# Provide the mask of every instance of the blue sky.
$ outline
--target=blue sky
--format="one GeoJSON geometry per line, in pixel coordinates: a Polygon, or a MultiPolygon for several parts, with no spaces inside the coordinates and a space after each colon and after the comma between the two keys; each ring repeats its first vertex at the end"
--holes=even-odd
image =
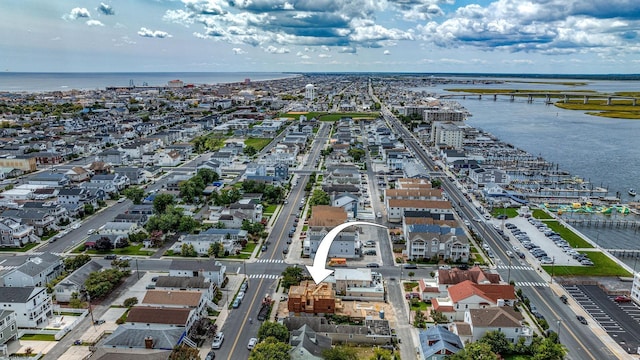
{"type": "Polygon", "coordinates": [[[100,1],[58,0],[0,0],[0,71],[86,72],[170,71],[311,72],[491,72],[514,73],[640,73],[640,1],[636,0],[326,0],[104,0],[100,1]]]}

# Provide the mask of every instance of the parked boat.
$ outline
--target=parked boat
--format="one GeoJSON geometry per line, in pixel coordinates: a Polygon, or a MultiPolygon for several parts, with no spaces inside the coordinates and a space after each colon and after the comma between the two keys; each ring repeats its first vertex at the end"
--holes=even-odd
{"type": "Polygon", "coordinates": [[[630,190],[629,188],[628,194],[631,196],[635,197],[637,195],[636,191],[632,188],[630,190]]]}

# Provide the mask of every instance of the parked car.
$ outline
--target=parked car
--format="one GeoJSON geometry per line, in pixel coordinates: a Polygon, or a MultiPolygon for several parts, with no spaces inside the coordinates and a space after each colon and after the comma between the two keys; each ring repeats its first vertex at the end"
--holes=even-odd
{"type": "Polygon", "coordinates": [[[562,295],[561,294],[560,299],[564,304],[568,304],[568,299],[566,295],[562,295]]]}
{"type": "Polygon", "coordinates": [[[215,352],[213,351],[209,351],[206,356],[205,359],[206,360],[214,360],[215,358],[215,352]]]}
{"type": "Polygon", "coordinates": [[[235,298],[234,302],[232,304],[232,308],[237,308],[239,307],[241,303],[241,299],[237,298],[235,298]]]}
{"type": "Polygon", "coordinates": [[[582,315],[577,315],[576,317],[579,322],[585,325],[589,324],[588,323],[585,317],[581,316],[582,315]]]}
{"type": "Polygon", "coordinates": [[[215,336],[212,343],[212,349],[219,349],[221,346],[224,340],[224,335],[222,332],[218,332],[215,336]]]}
{"type": "Polygon", "coordinates": [[[242,292],[246,292],[246,291],[248,288],[248,284],[247,282],[243,282],[240,288],[241,293],[242,292]]]}
{"type": "Polygon", "coordinates": [[[104,259],[109,260],[113,260],[117,259],[117,256],[114,254],[109,254],[104,256],[104,259]]]}
{"type": "Polygon", "coordinates": [[[258,341],[258,339],[256,338],[251,338],[247,346],[247,347],[248,350],[252,350],[256,345],[258,341]]]}
{"type": "Polygon", "coordinates": [[[379,268],[379,264],[377,263],[370,263],[366,265],[368,268],[379,268]]]}
{"type": "Polygon", "coordinates": [[[105,323],[105,320],[99,319],[100,320],[95,320],[94,323],[96,325],[100,325],[105,323]]]}
{"type": "Polygon", "coordinates": [[[621,296],[616,296],[614,299],[615,302],[622,303],[631,302],[631,298],[625,295],[619,295],[621,296]]]}
{"type": "Polygon", "coordinates": [[[416,269],[418,268],[416,264],[404,264],[404,269],[416,269]]]}

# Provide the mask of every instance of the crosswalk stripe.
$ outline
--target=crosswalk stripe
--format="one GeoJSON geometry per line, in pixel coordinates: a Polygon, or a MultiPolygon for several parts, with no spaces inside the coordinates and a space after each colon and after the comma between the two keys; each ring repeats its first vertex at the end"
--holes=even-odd
{"type": "Polygon", "coordinates": [[[259,259],[255,262],[260,263],[284,263],[284,260],[280,259],[259,259]]]}
{"type": "Polygon", "coordinates": [[[270,274],[250,274],[249,277],[251,279],[263,279],[261,278],[268,279],[276,279],[280,278],[280,275],[270,274]]]}
{"type": "Polygon", "coordinates": [[[497,268],[500,269],[525,270],[529,271],[534,270],[532,267],[528,266],[514,266],[502,265],[498,265],[497,268]]]}
{"type": "Polygon", "coordinates": [[[549,284],[545,282],[516,282],[514,285],[524,287],[522,286],[531,287],[549,287],[549,284]]]}

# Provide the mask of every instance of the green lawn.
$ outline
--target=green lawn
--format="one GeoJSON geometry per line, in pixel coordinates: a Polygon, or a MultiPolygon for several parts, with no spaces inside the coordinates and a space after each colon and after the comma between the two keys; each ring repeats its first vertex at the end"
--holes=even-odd
{"type": "Polygon", "coordinates": [[[543,210],[539,209],[534,209],[533,212],[533,217],[537,219],[547,220],[548,219],[553,219],[553,217],[543,210]]]}
{"type": "Polygon", "coordinates": [[[498,215],[505,214],[510,218],[518,217],[518,213],[516,208],[505,208],[507,209],[501,208],[494,208],[491,213],[493,217],[497,217],[498,215]]]}
{"type": "Polygon", "coordinates": [[[268,138],[253,138],[251,137],[247,139],[244,142],[246,146],[251,146],[257,150],[258,151],[260,151],[274,139],[268,138]]]}
{"type": "Polygon", "coordinates": [[[621,267],[603,253],[599,251],[583,251],[582,253],[587,255],[593,262],[595,266],[558,266],[544,265],[543,268],[549,274],[553,273],[554,276],[614,276],[631,277],[630,273],[621,267]]]}
{"type": "Polygon", "coordinates": [[[421,311],[425,311],[429,308],[428,304],[422,301],[419,301],[412,304],[411,303],[410,310],[413,311],[419,310],[421,311]]]}
{"type": "MultiPolygon", "coordinates": [[[[143,250],[143,244],[139,244],[137,245],[131,245],[125,248],[118,249],[114,249],[109,251],[100,251],[92,249],[87,250],[83,251],[87,254],[96,255],[104,254],[104,255],[108,254],[125,255],[136,255],[145,256],[152,255],[156,250],[143,250]]],[[[82,245],[73,252],[75,252],[81,248],[80,253],[84,249],[84,245],[82,245]]]]}
{"type": "Polygon", "coordinates": [[[593,246],[581,237],[575,233],[571,230],[565,227],[557,221],[545,221],[545,224],[552,230],[556,232],[574,248],[593,248],[593,246]]]}
{"type": "Polygon", "coordinates": [[[276,210],[277,206],[278,205],[268,205],[264,210],[264,214],[274,214],[276,210]]]}
{"type": "Polygon", "coordinates": [[[29,243],[27,244],[21,248],[9,247],[4,247],[0,248],[0,252],[25,252],[33,248],[38,245],[40,244],[38,243],[29,243]]]}
{"type": "Polygon", "coordinates": [[[52,334],[25,334],[19,339],[24,340],[47,341],[56,341],[54,335],[52,334]]]}
{"type": "Polygon", "coordinates": [[[409,292],[413,291],[411,290],[417,286],[418,286],[418,282],[404,282],[403,284],[405,291],[409,292]]]}

